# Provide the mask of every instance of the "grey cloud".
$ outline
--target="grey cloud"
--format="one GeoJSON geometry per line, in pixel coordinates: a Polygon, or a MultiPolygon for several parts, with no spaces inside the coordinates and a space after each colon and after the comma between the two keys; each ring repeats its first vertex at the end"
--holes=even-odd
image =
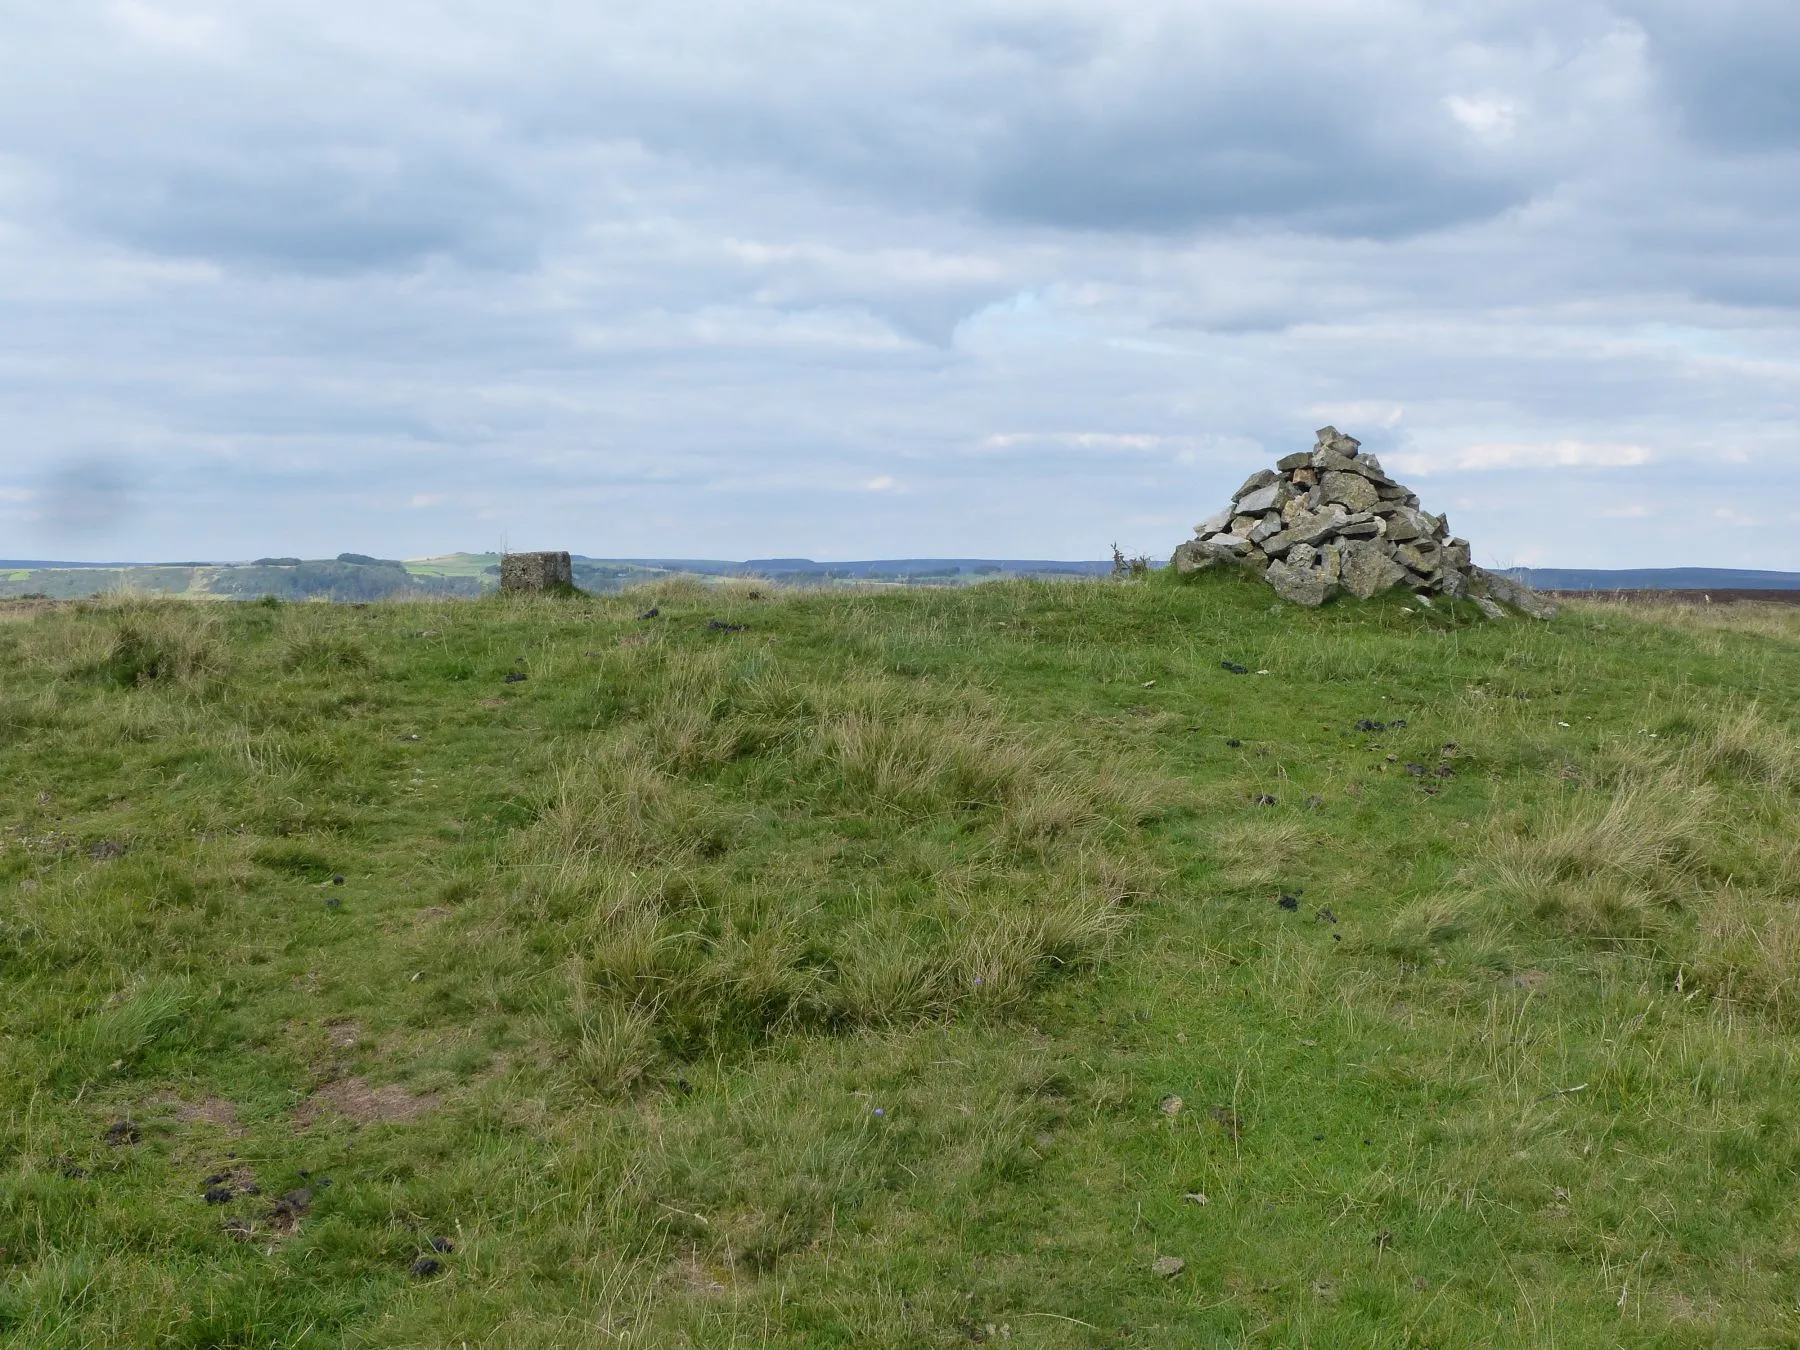
{"type": "Polygon", "coordinates": [[[75,221],[128,245],[167,255],[328,271],[406,267],[440,253],[470,265],[525,266],[533,258],[536,241],[529,200],[491,164],[404,151],[397,155],[376,146],[287,147],[264,145],[217,156],[208,161],[180,160],[158,166],[155,172],[96,165],[64,191],[65,206],[75,221]]]}
{"type": "Polygon", "coordinates": [[[272,3],[219,8],[217,48],[168,50],[93,40],[99,6],[33,7],[0,65],[0,135],[10,193],[0,201],[0,439],[28,485],[95,446],[120,447],[131,505],[84,546],[108,555],[411,554],[534,540],[596,554],[1099,556],[1109,542],[1163,552],[1254,465],[1335,420],[1380,449],[1453,463],[1469,445],[1632,441],[1653,455],[1643,469],[1444,471],[1431,484],[1489,558],[1632,563],[1684,541],[1712,556],[1799,567],[1791,526],[1726,521],[1707,495],[1800,499],[1791,410],[1800,402],[1800,192],[1782,169],[1781,118],[1716,102],[1758,36],[1748,12],[1689,43],[1675,10],[1593,0],[1423,5],[977,3],[588,6],[419,3],[400,21],[378,5],[272,3]],[[1643,506],[1591,532],[1593,556],[1533,557],[1598,504],[1643,506]]]}
{"type": "Polygon", "coordinates": [[[1800,68],[1800,10],[1786,0],[1710,0],[1702,5],[1679,0],[1635,0],[1629,6],[1649,34],[1651,57],[1664,85],[1689,130],[1709,147],[1745,151],[1800,148],[1800,86],[1794,75],[1800,68]]]}

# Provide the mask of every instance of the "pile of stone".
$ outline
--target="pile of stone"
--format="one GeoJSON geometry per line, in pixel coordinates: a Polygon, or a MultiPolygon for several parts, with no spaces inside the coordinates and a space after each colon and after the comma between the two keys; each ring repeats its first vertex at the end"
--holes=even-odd
{"type": "Polygon", "coordinates": [[[1231,565],[1257,569],[1284,600],[1315,607],[1343,591],[1363,599],[1397,586],[1420,594],[1472,599],[1490,618],[1504,617],[1503,603],[1535,617],[1549,618],[1557,611],[1554,603],[1524,584],[1472,564],[1469,542],[1450,534],[1447,517],[1424,511],[1416,494],[1386,474],[1375,456],[1360,453],[1360,442],[1330,426],[1319,430],[1314,450],[1289,455],[1251,476],[1234,496],[1233,506],[1196,526],[1197,537],[1177,547],[1171,564],[1179,573],[1231,565]]]}

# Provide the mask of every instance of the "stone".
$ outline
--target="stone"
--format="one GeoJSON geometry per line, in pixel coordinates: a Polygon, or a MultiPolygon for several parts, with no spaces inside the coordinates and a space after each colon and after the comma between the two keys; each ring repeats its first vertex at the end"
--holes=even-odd
{"type": "Polygon", "coordinates": [[[1309,568],[1314,565],[1319,555],[1317,549],[1311,545],[1302,543],[1292,547],[1287,555],[1286,562],[1293,567],[1309,568]]]}
{"type": "Polygon", "coordinates": [[[1251,530],[1260,522],[1259,517],[1247,514],[1240,514],[1233,517],[1227,532],[1230,534],[1248,539],[1251,530]]]}
{"type": "Polygon", "coordinates": [[[1282,530],[1284,523],[1279,513],[1271,511],[1251,530],[1248,537],[1253,544],[1259,544],[1282,530]]]}
{"type": "Polygon", "coordinates": [[[1325,448],[1354,458],[1361,443],[1355,438],[1340,432],[1334,427],[1328,426],[1316,432],[1317,444],[1320,448],[1325,448]]]}
{"type": "Polygon", "coordinates": [[[1455,569],[1466,574],[1471,564],[1471,551],[1469,543],[1465,540],[1453,538],[1445,542],[1442,550],[1443,566],[1455,569]]]}
{"type": "Polygon", "coordinates": [[[1296,544],[1316,544],[1325,540],[1341,526],[1347,514],[1336,508],[1299,515],[1289,521],[1283,531],[1263,541],[1263,549],[1272,556],[1279,556],[1296,544]]]}
{"type": "Polygon", "coordinates": [[[1319,550],[1318,569],[1327,583],[1334,586],[1341,580],[1341,546],[1337,544],[1328,544],[1319,550]]]}
{"type": "Polygon", "coordinates": [[[1438,565],[1438,551],[1423,541],[1413,543],[1396,544],[1394,551],[1394,559],[1405,567],[1426,577],[1436,570],[1438,565]]]}
{"type": "Polygon", "coordinates": [[[1477,597],[1483,597],[1511,606],[1532,617],[1546,619],[1553,617],[1558,611],[1557,604],[1528,586],[1502,574],[1494,573],[1479,567],[1471,567],[1468,574],[1470,593],[1477,597]]]}
{"type": "Polygon", "coordinates": [[[1234,501],[1275,481],[1278,475],[1274,471],[1267,469],[1262,469],[1252,474],[1244,483],[1233,496],[1234,501]]]}
{"type": "Polygon", "coordinates": [[[1340,471],[1327,471],[1322,476],[1320,486],[1326,501],[1342,503],[1352,511],[1366,511],[1373,507],[1379,499],[1377,487],[1359,474],[1340,471]]]}
{"type": "Polygon", "coordinates": [[[1254,515],[1277,509],[1293,495],[1290,485],[1284,480],[1279,480],[1241,496],[1236,503],[1236,511],[1245,515],[1254,515]]]}
{"type": "Polygon", "coordinates": [[[1384,500],[1402,502],[1416,507],[1417,500],[1404,485],[1394,484],[1377,484],[1377,494],[1384,500]]]}
{"type": "Polygon", "coordinates": [[[1211,548],[1203,541],[1195,539],[1183,543],[1176,548],[1171,558],[1170,565],[1177,574],[1187,574],[1218,566],[1223,560],[1219,552],[1211,548]]]}
{"type": "Polygon", "coordinates": [[[1492,600],[1485,596],[1476,596],[1473,601],[1487,618],[1495,620],[1507,618],[1506,612],[1492,600]]]}
{"type": "Polygon", "coordinates": [[[1427,533],[1418,512],[1394,502],[1386,513],[1386,523],[1385,537],[1397,543],[1418,539],[1427,533]]]}
{"type": "Polygon", "coordinates": [[[1382,525],[1378,518],[1371,517],[1365,520],[1346,522],[1338,531],[1339,537],[1347,539],[1372,539],[1382,535],[1382,525]]]}
{"type": "Polygon", "coordinates": [[[1365,599],[1401,583],[1405,578],[1405,572],[1378,544],[1351,542],[1342,546],[1341,583],[1348,592],[1360,599],[1365,599]]]}
{"type": "Polygon", "coordinates": [[[536,592],[573,586],[570,555],[566,552],[505,553],[501,559],[501,590],[511,592],[536,592]]]}
{"type": "Polygon", "coordinates": [[[1227,508],[1206,519],[1195,527],[1196,535],[1203,536],[1220,532],[1226,529],[1233,514],[1231,509],[1227,508]]]}
{"type": "Polygon", "coordinates": [[[1305,468],[1311,463],[1312,452],[1297,452],[1283,457],[1276,462],[1276,469],[1281,472],[1286,473],[1305,468]]]}
{"type": "Polygon", "coordinates": [[[1270,564],[1266,576],[1279,597],[1292,603],[1309,607],[1317,607],[1337,591],[1336,584],[1328,583],[1319,570],[1308,567],[1295,567],[1281,560],[1270,564]]]}
{"type": "Polygon", "coordinates": [[[1204,542],[1217,551],[1227,552],[1234,555],[1243,553],[1249,546],[1248,538],[1229,533],[1221,533],[1204,542]]]}
{"type": "Polygon", "coordinates": [[[1318,480],[1317,471],[1309,467],[1294,470],[1290,476],[1290,480],[1294,485],[1309,487],[1316,485],[1318,480]]]}
{"type": "Polygon", "coordinates": [[[1310,465],[1314,470],[1322,472],[1356,472],[1355,460],[1328,449],[1320,449],[1311,454],[1310,465]]]}

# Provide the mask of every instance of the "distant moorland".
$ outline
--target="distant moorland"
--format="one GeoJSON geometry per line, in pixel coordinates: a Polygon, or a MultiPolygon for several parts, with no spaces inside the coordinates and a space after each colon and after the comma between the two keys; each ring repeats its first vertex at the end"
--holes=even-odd
{"type": "MultiPolygon", "coordinates": [[[[275,599],[356,602],[477,596],[498,586],[499,553],[460,553],[404,561],[344,552],[333,559],[266,557],[247,562],[98,563],[0,559],[0,599],[33,597],[65,599],[120,593],[234,600],[275,599]]],[[[700,559],[604,559],[574,555],[574,584],[592,594],[610,594],[637,585],[684,576],[712,584],[728,578],[757,578],[783,585],[845,589],[960,586],[990,580],[1089,578],[1109,574],[1115,565],[1107,561],[1004,560],[959,558],[821,562],[797,557],[735,561],[700,559]]],[[[1625,570],[1513,568],[1510,573],[1541,589],[1573,591],[1636,590],[1800,590],[1800,573],[1712,568],[1629,569],[1625,570]]]]}

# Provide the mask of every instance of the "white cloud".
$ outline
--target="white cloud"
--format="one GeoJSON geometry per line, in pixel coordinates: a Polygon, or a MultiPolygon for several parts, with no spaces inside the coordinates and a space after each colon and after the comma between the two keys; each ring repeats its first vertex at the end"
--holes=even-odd
{"type": "Polygon", "coordinates": [[[1147,452],[1169,447],[1179,447],[1192,438],[1142,433],[1086,432],[1018,432],[989,434],[980,443],[984,449],[1005,450],[1036,446],[1050,446],[1068,449],[1107,452],[1147,452]]]}
{"type": "Polygon", "coordinates": [[[899,486],[898,480],[890,475],[882,474],[869,479],[863,485],[865,490],[873,492],[889,492],[897,490],[899,486]]]}
{"type": "Polygon", "coordinates": [[[1517,107],[1511,99],[1487,97],[1469,98],[1451,94],[1444,99],[1444,105],[1456,122],[1480,140],[1494,142],[1507,140],[1513,135],[1517,118],[1517,107]]]}
{"type": "Polygon", "coordinates": [[[1539,443],[1509,442],[1478,443],[1448,452],[1409,452],[1392,456],[1393,465],[1407,472],[1422,475],[1448,471],[1474,471],[1636,467],[1651,462],[1651,452],[1641,445],[1559,440],[1539,443]]]}

